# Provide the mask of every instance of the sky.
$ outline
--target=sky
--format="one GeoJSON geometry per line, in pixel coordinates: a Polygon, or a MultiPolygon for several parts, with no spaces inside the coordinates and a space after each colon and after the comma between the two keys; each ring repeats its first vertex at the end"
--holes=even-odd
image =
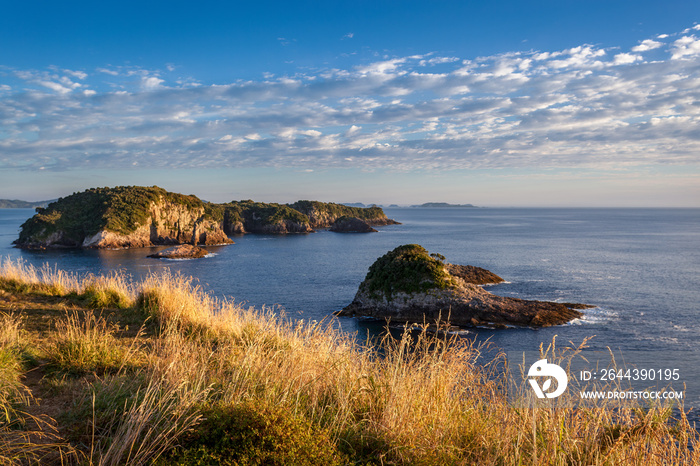
{"type": "Polygon", "coordinates": [[[435,202],[469,203],[482,206],[630,207],[700,207],[700,2],[694,1],[382,1],[208,1],[0,2],[0,198],[44,201],[96,186],[155,185],[215,202],[245,199],[287,203],[300,199],[387,204],[435,202]]]}

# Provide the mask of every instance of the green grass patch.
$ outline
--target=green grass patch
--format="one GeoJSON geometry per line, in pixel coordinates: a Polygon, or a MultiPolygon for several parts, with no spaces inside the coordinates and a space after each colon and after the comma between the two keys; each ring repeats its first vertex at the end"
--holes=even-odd
{"type": "Polygon", "coordinates": [[[84,385],[80,393],[68,410],[61,414],[59,419],[65,427],[66,435],[68,440],[84,449],[92,444],[96,449],[104,449],[110,445],[112,435],[116,432],[125,415],[141,398],[140,391],[144,384],[143,377],[130,374],[118,374],[95,380],[92,384],[84,385]]]}
{"type": "Polygon", "coordinates": [[[127,309],[132,305],[132,300],[122,291],[111,288],[100,286],[95,283],[90,283],[79,296],[90,308],[104,308],[127,309]]]}
{"type": "Polygon", "coordinates": [[[212,466],[219,465],[319,465],[328,466],[348,464],[347,459],[338,450],[325,431],[313,425],[309,421],[291,414],[281,407],[273,408],[249,402],[238,406],[222,406],[210,408],[203,411],[203,421],[189,434],[182,439],[181,446],[175,449],[168,457],[163,459],[160,464],[212,466]]]}

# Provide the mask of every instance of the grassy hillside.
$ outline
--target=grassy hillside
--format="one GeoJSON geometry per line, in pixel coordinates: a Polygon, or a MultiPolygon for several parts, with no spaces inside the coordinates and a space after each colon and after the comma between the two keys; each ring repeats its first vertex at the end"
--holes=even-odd
{"type": "MultiPolygon", "coordinates": [[[[343,464],[450,465],[459,464],[586,465],[621,464],[670,465],[698,464],[700,453],[699,437],[683,415],[674,420],[670,405],[603,404],[595,408],[517,408],[506,395],[506,382],[499,374],[500,358],[486,365],[476,363],[480,351],[465,339],[435,337],[425,333],[407,333],[396,339],[388,335],[374,345],[365,345],[321,322],[283,322],[268,309],[251,309],[210,296],[186,277],[164,273],[133,284],[120,275],[77,277],[48,267],[39,270],[6,260],[0,264],[0,464],[177,465],[338,465],[343,464]]],[[[576,349],[549,348],[543,355],[557,361],[576,349]]]]}

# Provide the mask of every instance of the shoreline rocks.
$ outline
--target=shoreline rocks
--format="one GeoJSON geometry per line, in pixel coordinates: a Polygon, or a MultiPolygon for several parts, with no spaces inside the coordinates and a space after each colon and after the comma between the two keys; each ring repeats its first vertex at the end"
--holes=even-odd
{"type": "Polygon", "coordinates": [[[501,278],[484,269],[471,266],[463,266],[446,263],[435,257],[431,257],[425,249],[418,245],[404,245],[397,248],[378,259],[371,267],[352,302],[337,314],[341,316],[362,316],[402,323],[417,323],[442,321],[458,327],[483,327],[502,328],[514,326],[525,327],[544,327],[564,324],[584,315],[577,309],[594,307],[589,305],[528,300],[497,296],[485,290],[479,285],[502,282],[501,278]]]}
{"type": "Polygon", "coordinates": [[[183,245],[180,245],[171,247],[147,256],[147,257],[152,258],[183,259],[192,259],[206,257],[210,253],[202,248],[187,244],[183,245]]]}

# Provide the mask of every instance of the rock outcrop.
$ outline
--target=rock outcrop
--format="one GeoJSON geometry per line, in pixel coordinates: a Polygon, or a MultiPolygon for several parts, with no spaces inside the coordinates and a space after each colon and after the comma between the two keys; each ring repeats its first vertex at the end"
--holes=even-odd
{"type": "Polygon", "coordinates": [[[348,217],[344,216],[337,219],[331,226],[329,230],[334,232],[347,233],[360,233],[377,232],[378,230],[374,229],[366,222],[356,217],[348,217]]]}
{"type": "Polygon", "coordinates": [[[364,316],[381,319],[388,319],[394,322],[434,322],[438,320],[462,327],[505,327],[512,326],[543,327],[563,324],[583,315],[576,309],[591,307],[586,305],[525,300],[494,295],[481,288],[479,284],[499,282],[501,278],[482,268],[447,264],[438,257],[431,257],[425,249],[418,245],[405,245],[397,248],[378,259],[370,268],[353,301],[338,314],[344,316],[364,316]]]}
{"type": "Polygon", "coordinates": [[[191,259],[204,257],[208,255],[208,251],[202,248],[188,244],[174,246],[147,256],[147,257],[152,258],[182,259],[191,259]]]}

